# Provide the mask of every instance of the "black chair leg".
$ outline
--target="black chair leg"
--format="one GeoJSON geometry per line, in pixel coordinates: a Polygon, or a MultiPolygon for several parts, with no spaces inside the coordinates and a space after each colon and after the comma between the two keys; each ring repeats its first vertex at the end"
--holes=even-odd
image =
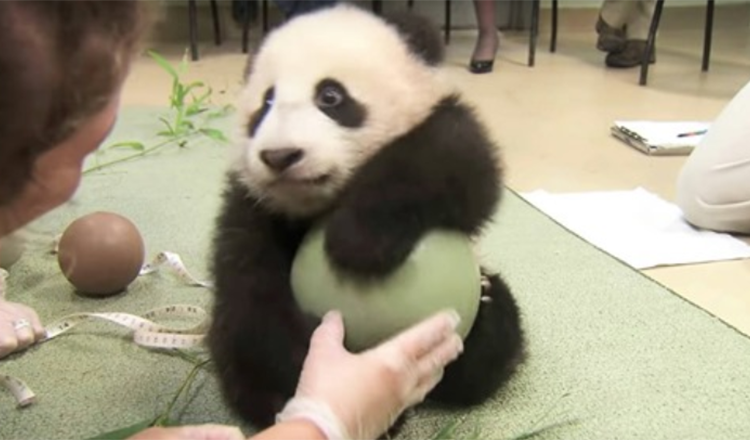
{"type": "Polygon", "coordinates": [[[409,11],[412,11],[414,6],[414,0],[408,0],[407,3],[407,7],[409,11]]]}
{"type": "Polygon", "coordinates": [[[210,3],[212,15],[214,31],[214,39],[217,46],[222,44],[220,27],[218,11],[217,0],[211,0],[210,3]]]}
{"type": "Polygon", "coordinates": [[[650,55],[655,49],[655,39],[664,4],[664,0],[657,0],[650,26],[646,47],[642,57],[641,64],[639,84],[642,85],[646,85],[648,73],[650,55]]]}
{"type": "Polygon", "coordinates": [[[250,7],[244,8],[244,13],[242,19],[242,53],[247,54],[249,50],[249,33],[251,17],[251,12],[250,7]]]}
{"type": "Polygon", "coordinates": [[[538,38],[539,20],[540,0],[532,0],[531,20],[530,31],[529,51],[528,56],[528,66],[532,68],[535,64],[536,45],[538,38]]]}
{"type": "Polygon", "coordinates": [[[264,34],[265,34],[269,31],[270,25],[269,27],[268,10],[268,0],[262,0],[262,29],[264,34]]]}
{"type": "Polygon", "coordinates": [[[372,12],[378,15],[382,15],[383,6],[382,1],[382,0],[373,0],[372,3],[372,12]]]}
{"type": "Polygon", "coordinates": [[[550,51],[552,53],[556,52],[557,43],[558,23],[558,0],[552,0],[552,21],[551,28],[550,51]]]}
{"type": "Polygon", "coordinates": [[[189,27],[190,41],[191,59],[196,62],[199,58],[197,43],[198,35],[197,11],[196,0],[188,0],[189,27]]]}
{"type": "Polygon", "coordinates": [[[704,43],[702,65],[702,71],[707,72],[709,69],[712,41],[712,34],[714,14],[714,8],[715,0],[707,0],[706,17],[704,39],[704,43]]]}
{"type": "Polygon", "coordinates": [[[445,27],[444,31],[445,35],[445,44],[448,45],[450,41],[451,23],[451,11],[452,9],[451,0],[445,0],[445,27]]]}

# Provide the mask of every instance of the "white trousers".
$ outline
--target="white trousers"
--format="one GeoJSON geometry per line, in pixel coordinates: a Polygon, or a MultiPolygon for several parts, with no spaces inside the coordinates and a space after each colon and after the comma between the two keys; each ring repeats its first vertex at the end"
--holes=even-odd
{"type": "Polygon", "coordinates": [[[750,83],[749,81],[719,114],[698,146],[689,156],[678,177],[676,192],[676,202],[683,211],[686,221],[700,228],[724,232],[750,234],[750,83]]]}
{"type": "Polygon", "coordinates": [[[655,0],[604,0],[600,9],[600,13],[602,18],[606,23],[615,28],[620,28],[626,25],[626,38],[629,40],[645,40],[647,39],[655,5],[655,0]]]}

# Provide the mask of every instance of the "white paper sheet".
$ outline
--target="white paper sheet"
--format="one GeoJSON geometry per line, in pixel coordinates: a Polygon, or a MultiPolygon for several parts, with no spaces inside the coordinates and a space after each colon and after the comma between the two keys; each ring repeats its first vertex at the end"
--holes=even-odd
{"type": "Polygon", "coordinates": [[[679,207],[640,187],[633,190],[554,194],[541,190],[520,194],[529,202],[558,222],[595,246],[612,255],[637,269],[644,269],[653,267],[746,258],[750,257],[750,247],[742,241],[728,234],[696,229],[685,222],[679,207]]]}

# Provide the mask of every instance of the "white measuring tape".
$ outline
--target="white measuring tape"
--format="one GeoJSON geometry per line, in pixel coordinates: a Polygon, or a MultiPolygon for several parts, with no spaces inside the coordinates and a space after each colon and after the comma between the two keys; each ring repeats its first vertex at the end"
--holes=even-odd
{"type": "Polygon", "coordinates": [[[0,384],[10,391],[18,403],[20,407],[28,406],[36,401],[36,395],[24,382],[17,378],[6,375],[0,375],[0,384]]]}
{"type": "MultiPolygon", "coordinates": [[[[201,344],[209,327],[210,319],[205,310],[197,306],[179,304],[164,306],[148,311],[141,316],[127,313],[77,313],[65,316],[45,327],[46,335],[40,342],[46,342],[85,322],[92,320],[101,320],[119,325],[133,331],[133,342],[144,347],[173,349],[194,347],[201,344]],[[154,320],[165,317],[198,318],[198,323],[183,329],[157,324],[154,320]]],[[[190,285],[212,289],[211,284],[193,277],[187,270],[179,255],[171,252],[160,252],[152,262],[145,265],[140,272],[141,276],[153,273],[165,266],[190,285]]],[[[35,402],[35,393],[20,379],[10,376],[0,374],[0,385],[8,389],[17,401],[19,406],[23,407],[35,402]]],[[[6,280],[8,273],[0,268],[0,299],[4,296],[7,290],[6,280]]]]}
{"type": "Polygon", "coordinates": [[[39,342],[45,342],[66,332],[78,325],[91,319],[98,319],[114,323],[133,330],[133,341],[138,345],[157,348],[189,348],[200,344],[208,327],[208,319],[204,310],[196,306],[184,305],[171,305],[149,311],[142,316],[125,313],[81,313],[69,315],[54,323],[49,325],[45,328],[47,336],[39,342]],[[170,328],[156,323],[151,320],[159,316],[196,316],[203,319],[196,325],[186,329],[180,329],[170,328]]]}
{"type": "Polygon", "coordinates": [[[162,266],[167,266],[181,278],[189,284],[202,287],[209,288],[213,287],[210,283],[199,280],[191,275],[187,270],[179,255],[171,252],[166,251],[158,254],[152,263],[144,265],[139,275],[144,275],[152,273],[158,270],[162,266]]]}

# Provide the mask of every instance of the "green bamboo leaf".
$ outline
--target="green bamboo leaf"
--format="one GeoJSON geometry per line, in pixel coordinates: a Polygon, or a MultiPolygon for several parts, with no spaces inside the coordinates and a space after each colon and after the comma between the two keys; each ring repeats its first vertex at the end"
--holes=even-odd
{"type": "Polygon", "coordinates": [[[103,433],[89,439],[87,440],[124,440],[152,426],[154,422],[153,418],[136,423],[130,426],[103,433]]]}
{"type": "Polygon", "coordinates": [[[209,107],[204,103],[210,98],[211,92],[211,88],[208,86],[208,90],[202,95],[198,97],[192,94],[192,101],[188,107],[186,113],[189,116],[193,116],[200,113],[207,111],[209,107]]]}
{"type": "Polygon", "coordinates": [[[152,50],[148,50],[147,52],[155,61],[155,62],[174,78],[176,81],[179,77],[177,72],[173,67],[166,59],[156,52],[152,50]]]}
{"type": "Polygon", "coordinates": [[[577,419],[555,423],[539,428],[528,431],[520,434],[512,438],[512,440],[527,440],[535,437],[548,431],[564,426],[577,424],[579,420],[577,419]]]}
{"type": "Polygon", "coordinates": [[[175,134],[175,130],[171,124],[163,117],[159,117],[159,119],[167,128],[167,135],[173,135],[175,134]]]}
{"type": "Polygon", "coordinates": [[[234,106],[230,104],[226,104],[219,109],[211,112],[206,115],[206,118],[210,120],[211,119],[215,119],[223,117],[229,114],[236,109],[235,108],[234,106]]]}
{"type": "Polygon", "coordinates": [[[219,110],[211,112],[206,114],[206,119],[211,120],[221,118],[229,114],[230,110],[225,110],[221,109],[223,110],[219,110]]]}
{"type": "Polygon", "coordinates": [[[173,427],[182,426],[182,424],[178,421],[174,420],[169,417],[165,415],[163,415],[155,420],[152,424],[152,426],[165,427],[173,427]]]}
{"type": "Polygon", "coordinates": [[[225,134],[220,130],[213,128],[201,128],[199,131],[203,134],[212,139],[222,142],[227,142],[229,141],[225,134]]]}
{"type": "Polygon", "coordinates": [[[204,93],[198,97],[196,97],[193,93],[192,97],[193,99],[193,103],[196,104],[200,105],[202,104],[209,99],[212,94],[213,90],[210,86],[206,86],[206,89],[204,93]]]}
{"type": "MultiPolygon", "coordinates": [[[[457,438],[456,432],[458,427],[467,421],[465,417],[463,417],[445,425],[428,440],[452,440],[457,438]]],[[[469,440],[479,440],[482,438],[480,429],[476,426],[472,426],[469,434],[464,434],[461,438],[469,440]]]]}
{"type": "Polygon", "coordinates": [[[174,108],[179,109],[183,108],[185,104],[185,98],[188,92],[184,84],[180,83],[176,85],[176,89],[173,95],[172,102],[174,108]]]}
{"type": "Polygon", "coordinates": [[[175,77],[172,82],[171,91],[169,97],[170,108],[176,109],[179,105],[178,98],[179,91],[183,87],[179,79],[175,77]]]}
{"type": "Polygon", "coordinates": [[[119,142],[111,145],[107,148],[125,148],[134,150],[139,151],[145,151],[145,146],[143,143],[135,141],[126,141],[124,142],[119,142]]]}
{"type": "Polygon", "coordinates": [[[457,426],[461,424],[462,420],[456,420],[455,422],[449,423],[445,425],[437,432],[429,439],[431,440],[448,440],[454,438],[455,430],[457,426]]]}
{"type": "Polygon", "coordinates": [[[180,82],[177,86],[177,90],[176,94],[178,97],[180,102],[184,103],[187,96],[190,91],[190,89],[188,89],[187,85],[180,82]]]}
{"type": "Polygon", "coordinates": [[[202,81],[194,81],[194,82],[184,85],[183,85],[186,91],[189,92],[193,90],[193,89],[205,87],[205,83],[202,81]]]}
{"type": "Polygon", "coordinates": [[[206,111],[207,109],[208,108],[202,106],[197,103],[192,103],[187,107],[186,112],[186,116],[191,117],[206,111]]]}

